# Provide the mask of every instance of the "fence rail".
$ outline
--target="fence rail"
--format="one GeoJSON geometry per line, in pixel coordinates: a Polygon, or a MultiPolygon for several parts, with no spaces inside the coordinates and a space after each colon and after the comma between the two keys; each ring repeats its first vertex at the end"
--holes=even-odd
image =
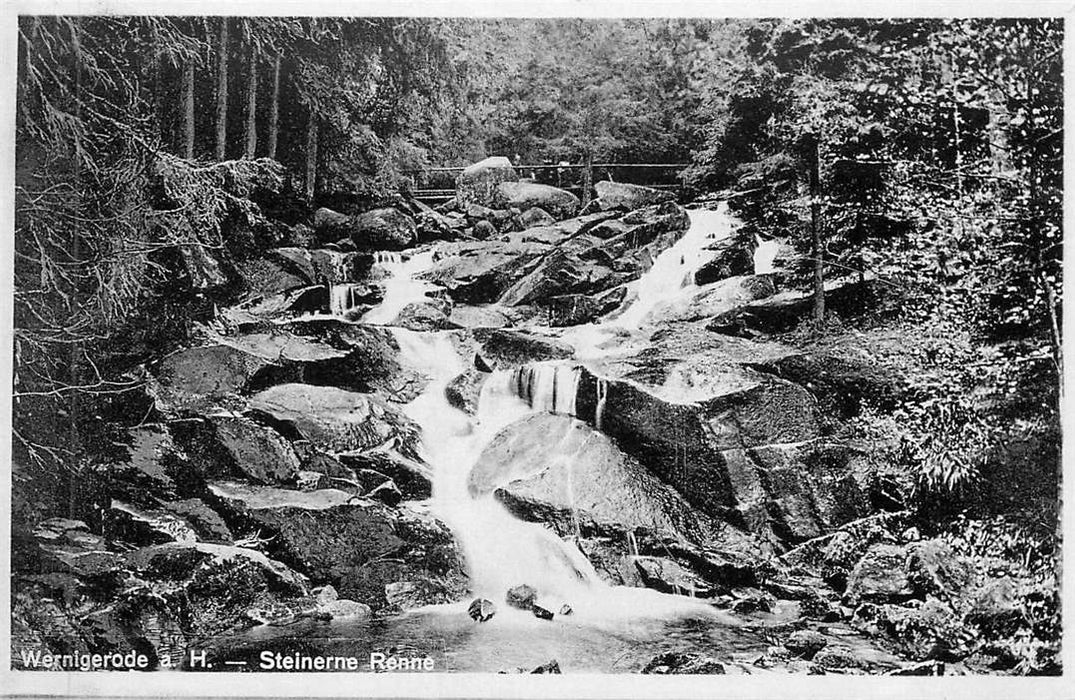
{"type": "MultiPolygon", "coordinates": [[[[520,164],[512,166],[519,172],[535,174],[539,172],[555,171],[556,175],[555,182],[544,181],[544,184],[554,184],[562,189],[579,193],[582,199],[587,199],[594,179],[593,175],[594,171],[606,170],[606,176],[611,177],[611,169],[620,169],[621,173],[617,179],[626,182],[641,179],[646,181],[636,183],[663,190],[679,190],[680,184],[673,182],[653,182],[657,177],[650,176],[641,178],[630,176],[630,171],[638,170],[651,171],[675,171],[675,175],[689,164],[685,163],[563,163],[552,164],[520,164]],[[568,171],[582,171],[582,183],[564,182],[564,174],[568,171]],[[627,170],[629,174],[625,177],[621,170],[627,170]]],[[[445,176],[463,171],[467,166],[438,166],[405,171],[415,176],[420,186],[413,188],[412,193],[417,199],[433,202],[444,202],[455,196],[454,178],[448,183],[445,176]]]]}

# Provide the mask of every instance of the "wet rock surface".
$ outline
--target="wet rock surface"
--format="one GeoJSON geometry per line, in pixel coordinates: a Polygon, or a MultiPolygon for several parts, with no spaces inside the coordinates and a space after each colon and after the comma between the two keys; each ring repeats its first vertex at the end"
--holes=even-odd
{"type": "MultiPolygon", "coordinates": [[[[967,663],[1004,667],[1004,656],[962,635],[1026,624],[1019,589],[974,567],[938,536],[907,536],[907,513],[878,513],[878,483],[863,449],[839,442],[836,427],[862,413],[866,401],[898,403],[907,386],[883,364],[833,345],[803,349],[766,340],[764,334],[796,324],[806,311],[804,296],[778,291],[779,275],[753,275],[743,251],[722,240],[707,243],[713,258],[683,279],[690,292],[657,303],[637,327],[606,328],[599,354],[591,352],[589,332],[639,297],[638,280],[688,229],[688,213],[659,191],[598,182],[599,211],[578,216],[578,200],[564,191],[520,182],[507,159],[490,159],[460,174],[459,201],[439,212],[404,204],[351,216],[322,208],[291,241],[319,247],[278,246],[240,271],[248,291],[186,346],[148,364],[147,421],[118,435],[109,453],[88,467],[77,518],[50,518],[17,535],[12,551],[22,573],[13,580],[13,648],[96,651],[142,649],[177,662],[188,648],[251,628],[390,619],[423,606],[473,600],[457,612],[472,630],[490,630],[501,598],[469,587],[466,557],[449,528],[431,513],[435,476],[406,405],[433,385],[453,408],[477,421],[482,392],[496,372],[509,373],[517,397],[539,410],[505,427],[485,447],[467,482],[472,497],[495,499],[518,519],[542,526],[582,554],[604,582],[682,596],[767,638],[750,656],[681,645],[631,669],[651,674],[712,674],[757,672],[937,674],[967,663]],[[361,315],[385,298],[389,267],[421,237],[435,260],[419,277],[435,287],[382,328],[364,324],[361,315]],[[450,338],[464,372],[436,379],[400,361],[406,348],[392,327],[450,338]],[[567,371],[541,406],[541,363],[561,363],[567,371]],[[327,317],[339,285],[355,285],[340,316],[327,317]]],[[[502,602],[538,617],[546,630],[586,619],[585,602],[550,598],[522,576],[502,602]]],[[[202,289],[219,284],[210,264],[197,276],[202,289]]],[[[833,292],[834,307],[854,303],[847,290],[833,292]]],[[[552,660],[532,672],[560,673],[552,660]]]]}

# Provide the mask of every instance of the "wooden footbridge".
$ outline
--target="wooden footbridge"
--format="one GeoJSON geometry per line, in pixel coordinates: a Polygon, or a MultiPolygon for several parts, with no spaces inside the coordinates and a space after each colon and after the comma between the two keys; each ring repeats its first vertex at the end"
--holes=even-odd
{"type": "MultiPolygon", "coordinates": [[[[539,183],[553,185],[575,193],[584,203],[589,201],[593,181],[604,180],[643,185],[653,188],[678,192],[681,187],[678,175],[689,163],[572,163],[562,162],[530,165],[524,164],[513,164],[520,178],[531,179],[539,183]]],[[[409,172],[416,181],[411,193],[417,199],[430,203],[440,203],[455,197],[455,178],[466,166],[429,167],[409,172]]]]}

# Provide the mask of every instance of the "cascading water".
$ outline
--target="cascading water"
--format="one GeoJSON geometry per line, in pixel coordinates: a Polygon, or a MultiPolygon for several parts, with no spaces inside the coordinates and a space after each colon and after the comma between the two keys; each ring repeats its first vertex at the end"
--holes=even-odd
{"type": "Polygon", "coordinates": [[[705,248],[714,241],[731,235],[732,219],[728,216],[726,204],[722,203],[717,210],[693,210],[689,212],[691,224],[687,232],[672,246],[658,256],[650,268],[638,281],[636,299],[612,324],[622,328],[637,329],[645,320],[647,315],[660,303],[674,298],[682,294],[684,289],[694,287],[694,274],[713,254],[705,248]]]}
{"type": "Polygon", "coordinates": [[[403,261],[402,254],[398,252],[386,251],[376,251],[374,254],[374,262],[378,264],[402,265],[403,261]]]}
{"type": "Polygon", "coordinates": [[[597,360],[619,352],[629,352],[633,337],[645,324],[648,317],[659,305],[693,293],[698,289],[694,282],[694,274],[713,254],[707,247],[720,240],[730,238],[734,232],[735,221],[728,213],[726,205],[722,203],[717,210],[688,210],[691,224],[687,232],[672,246],[657,256],[652,265],[636,282],[634,299],[618,314],[594,324],[587,324],[569,327],[559,331],[562,337],[576,349],[575,357],[581,360],[597,360]]]}
{"type": "MultiPolygon", "coordinates": [[[[474,494],[468,484],[471,472],[485,448],[502,429],[532,413],[545,412],[574,417],[582,368],[574,361],[537,362],[511,370],[493,371],[482,385],[475,417],[469,416],[448,403],[445,390],[451,380],[467,369],[454,344],[451,331],[419,332],[390,327],[400,349],[401,363],[423,373],[431,380],[420,395],[402,408],[422,429],[424,459],[434,468],[432,508],[452,530],[467,560],[473,593],[501,602],[508,588],[524,583],[537,589],[541,604],[552,609],[567,601],[582,618],[607,620],[681,613],[689,601],[643,589],[611,587],[604,583],[575,543],[567,542],[541,525],[518,520],[488,491],[474,494]]],[[[655,305],[679,293],[708,255],[704,249],[716,235],[726,234],[731,225],[725,212],[693,211],[690,231],[678,242],[659,256],[639,282],[637,299],[620,317],[598,328],[636,329],[655,305]]],[[[431,250],[398,260],[386,258],[377,263],[389,272],[384,301],[361,319],[367,323],[391,324],[407,304],[425,299],[434,286],[416,277],[433,264],[431,250]]],[[[601,379],[597,384],[596,427],[603,428],[609,383],[601,379]]],[[[547,468],[563,469],[570,492],[573,458],[547,468]]],[[[580,528],[577,515],[573,520],[577,540],[580,528]]],[[[637,545],[630,534],[632,554],[637,555],[637,545]]]]}
{"type": "Polygon", "coordinates": [[[344,317],[355,308],[359,305],[358,294],[359,290],[366,290],[363,285],[345,283],[343,284],[332,284],[329,289],[330,311],[330,315],[338,317],[344,317]]]}
{"type": "Polygon", "coordinates": [[[477,414],[473,419],[449,404],[444,393],[447,383],[465,369],[448,332],[421,333],[393,327],[391,331],[399,345],[401,362],[426,374],[431,380],[423,392],[402,410],[422,427],[424,457],[434,470],[433,511],[453,529],[468,562],[474,593],[502,601],[506,589],[525,582],[541,591],[544,600],[560,603],[581,598],[587,588],[601,584],[590,563],[578,549],[538,524],[523,522],[513,517],[491,494],[475,497],[466,486],[470,470],[486,446],[501,429],[523,416],[546,407],[573,408],[574,395],[567,377],[558,397],[545,384],[555,385],[563,372],[551,367],[531,373],[527,400],[520,396],[518,375],[505,371],[495,372],[486,380],[480,395],[477,414]]]}
{"type": "Polygon", "coordinates": [[[362,316],[361,320],[365,323],[382,325],[391,324],[408,304],[419,302],[427,299],[427,293],[436,289],[434,285],[417,276],[433,266],[433,250],[428,250],[411,255],[407,260],[400,253],[377,253],[376,263],[390,275],[384,282],[385,293],[382,302],[362,316]]]}
{"type": "Polygon", "coordinates": [[[608,382],[606,378],[597,378],[597,398],[595,412],[595,426],[598,431],[602,431],[604,427],[604,415],[607,402],[608,382]]]}
{"type": "Polygon", "coordinates": [[[774,239],[769,240],[765,240],[755,234],[756,247],[753,255],[754,275],[769,274],[775,272],[775,261],[779,254],[781,245],[779,241],[774,239]]]}
{"type": "Polygon", "coordinates": [[[560,415],[575,416],[576,397],[582,370],[576,364],[565,362],[546,362],[527,365],[516,369],[513,374],[513,383],[517,395],[528,403],[530,408],[560,415]]]}

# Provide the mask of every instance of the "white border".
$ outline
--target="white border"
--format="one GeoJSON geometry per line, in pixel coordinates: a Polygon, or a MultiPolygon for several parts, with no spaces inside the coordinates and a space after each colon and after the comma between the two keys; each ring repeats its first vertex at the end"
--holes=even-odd
{"type": "MultiPolygon", "coordinates": [[[[10,670],[10,438],[0,439],[0,470],[3,486],[0,503],[0,692],[5,695],[48,694],[134,697],[251,696],[335,697],[590,698],[622,697],[745,698],[794,697],[800,700],[827,698],[1032,698],[1042,700],[1075,698],[1075,652],[1069,636],[1075,592],[1071,574],[1063,580],[1065,642],[1062,652],[1065,676],[1057,678],[1022,678],[983,676],[924,678],[865,676],[643,676],[638,674],[523,676],[491,674],[292,674],[160,672],[139,674],[18,672],[10,670]]],[[[235,0],[226,4],[209,0],[0,0],[0,155],[0,260],[0,377],[11,387],[13,270],[12,261],[16,29],[18,14],[352,15],[514,17],[553,16],[741,17],[830,16],[892,17],[923,16],[1058,16],[1066,18],[1065,55],[1065,193],[1075,192],[1075,175],[1072,164],[1075,117],[1071,96],[1075,36],[1075,2],[1028,0],[893,3],[875,0],[835,0],[788,3],[769,0],[726,2],[631,0],[586,3],[581,0],[547,0],[539,5],[532,0],[385,0],[378,2],[311,0],[235,0]]],[[[1071,370],[1067,371],[1062,403],[1064,463],[1072,448],[1071,370]]],[[[1075,209],[1069,196],[1065,196],[1065,269],[1068,281],[1075,264],[1070,233],[1075,209]]],[[[0,390],[0,430],[11,436],[11,394],[0,390]]],[[[1064,560],[1070,562],[1075,528],[1065,506],[1063,514],[1064,560]]],[[[1063,503],[1075,503],[1075,483],[1069,478],[1063,480],[1063,503]]],[[[1063,348],[1070,367],[1075,361],[1075,343],[1068,333],[1063,348]]],[[[1063,326],[1072,329],[1075,303],[1066,305],[1063,326]]]]}

